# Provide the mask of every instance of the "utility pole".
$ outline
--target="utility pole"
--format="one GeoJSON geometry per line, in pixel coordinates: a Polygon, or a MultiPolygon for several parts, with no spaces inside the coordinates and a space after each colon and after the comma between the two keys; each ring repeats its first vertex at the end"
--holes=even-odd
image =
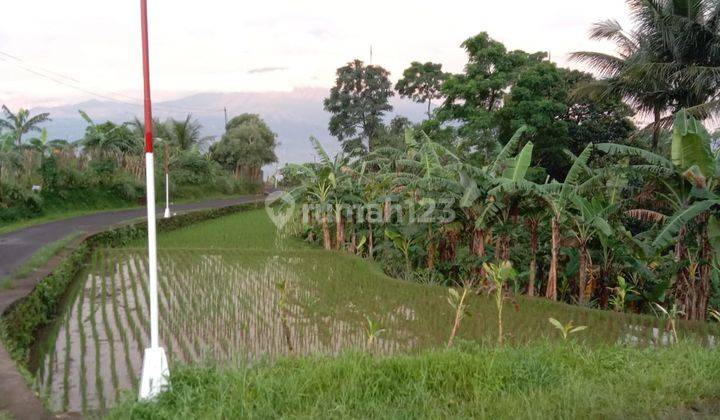
{"type": "Polygon", "coordinates": [[[152,121],[148,39],[147,0],[140,0],[141,10],[141,24],[142,54],[144,89],[144,109],[146,165],[146,195],[149,267],[150,327],[150,347],[144,350],[142,374],[139,392],[139,399],[144,400],[154,399],[160,392],[168,386],[169,369],[164,349],[159,345],[157,267],[155,196],[152,121]]]}
{"type": "Polygon", "coordinates": [[[224,107],[224,114],[225,124],[225,128],[227,131],[228,120],[227,109],[228,108],[224,107]]]}
{"type": "Polygon", "coordinates": [[[369,64],[372,65],[373,57],[373,52],[372,43],[370,46],[370,53],[369,64]]]}

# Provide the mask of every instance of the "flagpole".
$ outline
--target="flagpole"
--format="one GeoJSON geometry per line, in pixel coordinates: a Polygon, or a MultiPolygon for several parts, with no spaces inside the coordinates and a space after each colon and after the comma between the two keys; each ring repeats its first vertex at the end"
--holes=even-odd
{"type": "Polygon", "coordinates": [[[150,347],[145,349],[144,353],[143,368],[139,392],[139,399],[144,400],[155,398],[167,385],[169,373],[166,356],[163,348],[159,346],[158,313],[157,260],[156,237],[155,187],[154,174],[151,96],[149,73],[149,57],[147,11],[147,0],[140,0],[141,8],[141,22],[142,54],[144,89],[144,120],[146,163],[146,189],[149,273],[150,315],[150,347]]]}
{"type": "Polygon", "coordinates": [[[170,218],[169,197],[169,159],[168,142],[164,140],[164,159],[165,181],[165,202],[166,206],[165,207],[164,218],[170,218]]]}

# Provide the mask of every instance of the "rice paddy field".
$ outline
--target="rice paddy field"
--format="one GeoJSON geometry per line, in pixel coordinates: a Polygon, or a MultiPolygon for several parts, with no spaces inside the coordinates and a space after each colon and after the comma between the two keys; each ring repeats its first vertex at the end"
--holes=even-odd
{"type": "MultiPolygon", "coordinates": [[[[374,263],[344,253],[317,249],[297,239],[280,237],[264,211],[255,209],[159,235],[160,333],[171,367],[209,360],[225,366],[238,366],[260,360],[267,361],[287,355],[335,355],[347,350],[358,350],[378,355],[413,353],[443,347],[447,342],[455,313],[447,302],[448,292],[445,287],[410,283],[388,278],[374,263]],[[369,341],[370,330],[381,330],[369,341]]],[[[64,312],[40,343],[35,363],[37,383],[50,408],[57,413],[103,413],[128,392],[135,392],[140,375],[142,349],[149,344],[147,253],[142,240],[123,248],[98,249],[73,290],[64,312]]],[[[549,324],[548,317],[589,327],[572,338],[591,347],[617,343],[642,347],[663,346],[670,341],[663,322],[649,316],[631,315],[592,310],[538,299],[517,298],[517,305],[509,303],[504,316],[506,343],[519,344],[560,341],[558,332],[549,324]]],[[[484,296],[471,296],[470,317],[463,320],[457,339],[494,344],[497,335],[494,303],[484,296]]],[[[716,325],[701,323],[681,323],[678,334],[701,345],[714,347],[720,334],[716,325]]]]}

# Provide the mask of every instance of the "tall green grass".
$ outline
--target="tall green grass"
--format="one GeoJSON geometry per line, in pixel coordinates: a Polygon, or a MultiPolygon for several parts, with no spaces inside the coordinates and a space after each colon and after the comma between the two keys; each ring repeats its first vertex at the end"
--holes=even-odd
{"type": "Polygon", "coordinates": [[[108,418],[164,419],[183,418],[213,419],[218,418],[523,418],[531,419],[630,418],[657,416],[683,417],[682,408],[700,398],[717,398],[720,394],[720,354],[688,344],[660,350],[639,350],[612,346],[593,349],[572,345],[538,344],[526,347],[485,348],[467,344],[463,349],[432,351],[415,356],[374,357],[367,354],[351,353],[337,357],[289,358],[250,367],[232,368],[204,365],[174,369],[171,377],[172,391],[162,394],[155,403],[136,403],[130,398],[111,411],[108,418]]]}

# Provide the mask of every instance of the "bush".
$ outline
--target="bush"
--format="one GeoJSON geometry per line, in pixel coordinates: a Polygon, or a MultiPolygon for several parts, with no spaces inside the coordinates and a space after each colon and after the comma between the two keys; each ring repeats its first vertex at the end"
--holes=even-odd
{"type": "Polygon", "coordinates": [[[0,186],[2,189],[2,198],[0,201],[0,221],[11,221],[20,218],[25,218],[34,217],[41,214],[43,202],[41,196],[29,189],[23,188],[14,184],[7,183],[3,183],[0,186]]]}

